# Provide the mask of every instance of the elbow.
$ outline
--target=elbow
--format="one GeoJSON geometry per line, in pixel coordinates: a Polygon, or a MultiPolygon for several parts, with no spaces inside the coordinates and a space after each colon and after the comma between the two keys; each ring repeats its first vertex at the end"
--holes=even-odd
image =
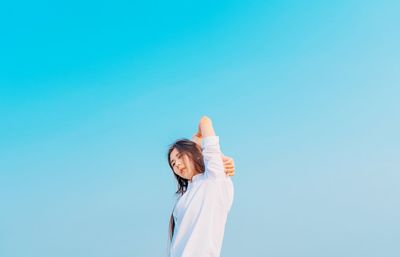
{"type": "Polygon", "coordinates": [[[199,128],[201,132],[202,137],[215,136],[215,133],[212,122],[210,118],[206,116],[203,116],[200,121],[199,128]]]}
{"type": "Polygon", "coordinates": [[[211,119],[207,116],[202,116],[200,120],[200,124],[208,124],[212,123],[211,119]]]}

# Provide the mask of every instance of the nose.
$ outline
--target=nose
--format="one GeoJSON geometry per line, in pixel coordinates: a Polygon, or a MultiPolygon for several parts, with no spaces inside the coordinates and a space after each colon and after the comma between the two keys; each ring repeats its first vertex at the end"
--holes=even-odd
{"type": "Polygon", "coordinates": [[[182,171],[184,165],[181,163],[177,163],[176,166],[176,167],[179,172],[183,172],[182,171]]]}

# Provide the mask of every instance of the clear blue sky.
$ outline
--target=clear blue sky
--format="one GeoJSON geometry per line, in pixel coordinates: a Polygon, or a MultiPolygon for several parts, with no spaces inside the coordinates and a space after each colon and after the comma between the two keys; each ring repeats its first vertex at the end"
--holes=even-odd
{"type": "Polygon", "coordinates": [[[0,256],[5,257],[148,257],[165,256],[169,215],[172,210],[176,185],[166,160],[167,146],[177,138],[190,136],[195,132],[199,118],[205,114],[212,118],[224,152],[236,159],[235,200],[226,229],[222,257],[264,256],[283,257],[400,257],[400,135],[400,15],[400,4],[395,1],[193,1],[116,1],[7,1],[0,7],[0,256]]]}

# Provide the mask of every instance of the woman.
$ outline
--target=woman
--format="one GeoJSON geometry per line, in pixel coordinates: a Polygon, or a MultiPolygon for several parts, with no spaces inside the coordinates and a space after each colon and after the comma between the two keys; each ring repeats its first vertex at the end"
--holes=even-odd
{"type": "Polygon", "coordinates": [[[233,202],[233,184],[230,178],[234,173],[234,164],[231,158],[223,156],[220,149],[219,138],[215,133],[212,122],[208,117],[204,116],[200,120],[197,133],[193,136],[192,141],[184,139],[177,141],[171,145],[168,154],[168,161],[171,168],[178,183],[178,188],[177,193],[179,197],[170,219],[170,257],[216,257],[220,256],[225,226],[228,215],[233,202]]]}

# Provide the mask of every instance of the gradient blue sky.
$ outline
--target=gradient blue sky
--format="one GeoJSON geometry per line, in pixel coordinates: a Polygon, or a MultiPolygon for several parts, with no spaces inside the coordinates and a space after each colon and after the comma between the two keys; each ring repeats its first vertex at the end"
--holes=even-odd
{"type": "Polygon", "coordinates": [[[205,114],[212,118],[224,152],[236,159],[235,200],[227,225],[222,257],[264,256],[285,257],[400,257],[400,115],[400,4],[395,1],[202,1],[184,1],[64,1],[7,1],[0,6],[0,257],[146,257],[165,256],[169,215],[174,203],[175,182],[166,161],[167,146],[177,138],[189,137],[195,132],[199,118],[205,114]]]}

